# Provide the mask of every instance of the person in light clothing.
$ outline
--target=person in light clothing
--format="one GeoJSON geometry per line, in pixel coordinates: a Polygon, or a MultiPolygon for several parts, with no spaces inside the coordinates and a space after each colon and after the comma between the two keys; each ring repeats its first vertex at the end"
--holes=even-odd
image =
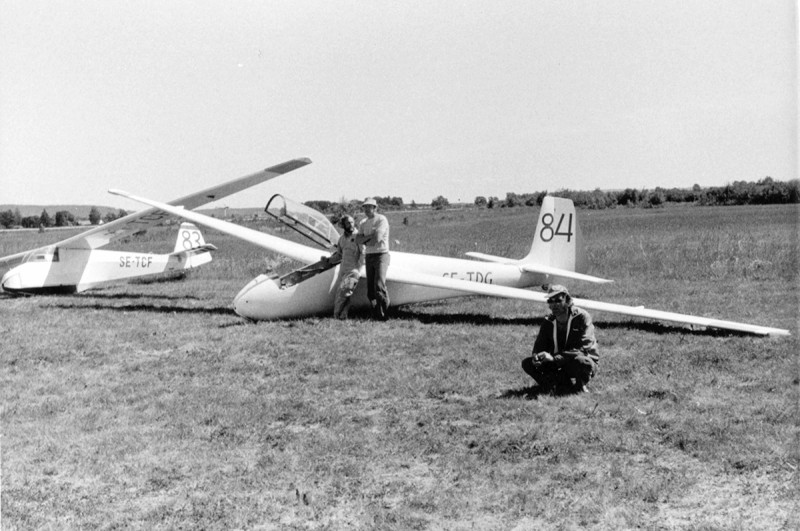
{"type": "Polygon", "coordinates": [[[389,245],[389,224],[386,217],[377,213],[377,201],[373,198],[368,198],[361,204],[366,217],[359,226],[359,233],[356,238],[357,242],[365,245],[366,256],[365,260],[367,280],[368,295],[373,311],[373,318],[386,321],[387,313],[390,302],[388,291],[386,287],[386,276],[390,262],[389,245]]]}
{"type": "Polygon", "coordinates": [[[566,287],[559,285],[549,287],[547,303],[552,313],[541,327],[532,350],[532,356],[522,360],[522,369],[534,379],[543,391],[548,392],[557,388],[566,391],[588,392],[587,385],[596,372],[599,356],[591,315],[581,308],[575,307],[566,287]]]}
{"type": "Polygon", "coordinates": [[[347,319],[352,295],[355,290],[359,280],[361,268],[364,264],[364,246],[356,242],[357,231],[354,220],[351,216],[345,215],[339,222],[344,231],[340,237],[331,256],[323,259],[329,264],[340,264],[340,268],[337,283],[337,289],[334,304],[334,317],[338,319],[347,319]]]}

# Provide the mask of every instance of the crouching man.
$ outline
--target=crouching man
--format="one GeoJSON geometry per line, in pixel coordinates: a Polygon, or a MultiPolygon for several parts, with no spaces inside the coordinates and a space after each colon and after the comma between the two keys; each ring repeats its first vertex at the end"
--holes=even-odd
{"type": "Polygon", "coordinates": [[[558,391],[571,392],[588,392],[587,385],[596,372],[599,359],[593,324],[589,313],[582,309],[574,306],[566,286],[554,285],[549,288],[547,302],[551,313],[540,329],[532,350],[532,356],[522,360],[522,369],[536,381],[542,392],[558,391]]]}

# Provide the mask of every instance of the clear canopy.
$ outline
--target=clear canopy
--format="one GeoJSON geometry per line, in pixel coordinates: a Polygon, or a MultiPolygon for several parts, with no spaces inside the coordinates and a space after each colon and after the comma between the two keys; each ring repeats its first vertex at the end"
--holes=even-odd
{"type": "Polygon", "coordinates": [[[335,245],[340,235],[331,222],[320,212],[309,207],[286,198],[279,194],[274,194],[266,205],[265,212],[279,221],[295,230],[318,245],[327,249],[335,245]]]}

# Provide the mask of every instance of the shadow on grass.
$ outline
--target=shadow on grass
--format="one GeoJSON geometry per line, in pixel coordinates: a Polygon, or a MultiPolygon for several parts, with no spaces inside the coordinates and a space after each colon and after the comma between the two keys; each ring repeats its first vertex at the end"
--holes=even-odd
{"type": "Polygon", "coordinates": [[[737,331],[712,328],[691,328],[690,325],[673,325],[656,322],[638,322],[634,321],[618,322],[595,321],[594,323],[597,329],[603,330],[604,329],[609,330],[613,329],[637,331],[643,331],[659,335],[672,334],[683,334],[696,336],[719,337],[753,337],[753,334],[737,331]]]}
{"type": "MultiPolygon", "coordinates": [[[[174,300],[203,300],[198,297],[190,295],[163,295],[159,294],[131,293],[112,293],[92,292],[85,295],[86,298],[106,299],[113,300],[138,299],[174,300]]],[[[77,294],[80,296],[83,294],[77,294]]]]}
{"type": "Polygon", "coordinates": [[[412,310],[399,308],[390,312],[390,319],[416,320],[425,324],[461,324],[484,325],[512,325],[541,326],[545,320],[543,317],[513,317],[509,318],[499,317],[495,317],[484,314],[464,314],[460,313],[456,314],[435,314],[416,312],[412,310]]]}
{"type": "MultiPolygon", "coordinates": [[[[545,321],[545,317],[494,317],[484,314],[476,314],[472,313],[464,314],[437,314],[425,313],[399,308],[390,313],[391,319],[399,319],[416,320],[425,324],[461,324],[484,325],[510,325],[541,326],[545,321]]],[[[606,330],[616,329],[647,332],[660,335],[671,334],[684,334],[696,336],[721,337],[753,337],[750,333],[711,328],[692,328],[688,325],[673,325],[649,321],[593,321],[598,330],[608,329],[606,330]]]]}
{"type": "Polygon", "coordinates": [[[120,293],[106,292],[90,290],[86,292],[78,293],[71,292],[59,293],[32,294],[28,293],[11,293],[0,291],[0,299],[11,299],[42,298],[47,297],[64,298],[77,297],[84,300],[99,299],[117,300],[136,299],[179,300],[203,300],[198,297],[190,295],[170,295],[135,293],[120,293]]]}
{"type": "Polygon", "coordinates": [[[516,389],[510,389],[505,391],[497,396],[498,399],[513,399],[536,400],[541,396],[562,397],[584,394],[573,387],[558,387],[547,390],[537,385],[530,386],[516,389]]]}
{"type": "MultiPolygon", "coordinates": [[[[193,296],[108,293],[94,293],[86,296],[78,295],[78,300],[85,300],[86,304],[72,303],[53,304],[52,307],[64,309],[78,309],[107,310],[123,312],[138,311],[157,313],[192,313],[210,315],[236,315],[230,306],[216,307],[187,307],[152,304],[128,304],[114,305],[101,302],[88,302],[94,299],[125,301],[143,299],[177,301],[198,301],[203,299],[193,296]]],[[[509,326],[513,325],[532,326],[541,326],[545,321],[545,317],[495,317],[484,314],[467,313],[449,314],[431,314],[400,308],[391,308],[389,314],[389,323],[393,320],[415,320],[424,324],[467,324],[479,326],[509,326]]],[[[659,335],[676,334],[711,337],[753,337],[750,333],[711,328],[692,328],[688,326],[670,325],[657,322],[615,321],[595,321],[595,326],[600,330],[619,330],[642,331],[659,335]]],[[[351,311],[351,319],[367,321],[372,319],[368,311],[351,311]]],[[[5,295],[0,291],[0,299],[15,297],[18,295],[5,295]]],[[[242,323],[251,322],[244,319],[242,323]]]]}
{"type": "Polygon", "coordinates": [[[171,314],[183,313],[203,315],[229,315],[233,317],[238,317],[231,307],[189,307],[158,305],[138,304],[112,305],[99,303],[79,304],[71,304],[63,303],[61,304],[53,304],[51,307],[70,310],[105,310],[121,312],[143,312],[171,314]]]}
{"type": "Polygon", "coordinates": [[[190,275],[188,271],[181,271],[176,273],[161,273],[153,276],[135,277],[128,280],[128,284],[139,285],[157,284],[175,282],[182,282],[188,279],[190,275]]]}

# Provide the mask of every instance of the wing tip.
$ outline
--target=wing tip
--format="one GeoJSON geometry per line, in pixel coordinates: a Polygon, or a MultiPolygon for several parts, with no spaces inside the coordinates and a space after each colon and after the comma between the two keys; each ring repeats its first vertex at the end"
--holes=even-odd
{"type": "Polygon", "coordinates": [[[294,159],[268,168],[265,171],[273,173],[284,174],[309,164],[312,162],[308,157],[294,159]]]}

